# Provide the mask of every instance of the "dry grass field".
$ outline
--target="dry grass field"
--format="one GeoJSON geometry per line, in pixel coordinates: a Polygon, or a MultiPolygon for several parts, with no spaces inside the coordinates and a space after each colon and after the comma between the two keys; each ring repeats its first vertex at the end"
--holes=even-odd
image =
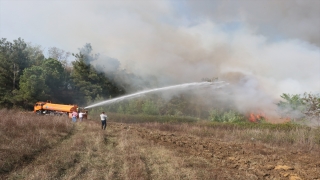
{"type": "Polygon", "coordinates": [[[1,137],[0,152],[0,179],[109,179],[158,179],[162,180],[173,179],[244,179],[320,179],[320,129],[303,127],[285,126],[277,129],[273,126],[261,128],[257,127],[237,126],[218,124],[211,124],[206,122],[188,123],[173,123],[145,122],[125,123],[111,117],[106,131],[102,130],[98,118],[81,122],[72,123],[70,119],[64,117],[48,116],[38,116],[28,113],[17,113],[12,111],[0,110],[0,133],[1,137]]]}

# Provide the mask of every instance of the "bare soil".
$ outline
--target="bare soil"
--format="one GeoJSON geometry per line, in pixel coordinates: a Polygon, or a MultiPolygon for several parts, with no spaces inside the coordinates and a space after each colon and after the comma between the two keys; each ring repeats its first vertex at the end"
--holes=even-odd
{"type": "Polygon", "coordinates": [[[147,128],[141,124],[108,123],[107,130],[102,130],[99,121],[87,121],[83,122],[77,122],[74,134],[52,147],[38,154],[29,163],[23,163],[7,174],[1,174],[0,179],[237,179],[241,180],[258,179],[288,179],[292,180],[305,179],[320,180],[320,152],[308,151],[297,151],[292,148],[271,147],[265,144],[260,144],[253,139],[249,142],[242,143],[210,137],[202,137],[186,132],[174,132],[153,128],[147,128]]]}
{"type": "MultiPolygon", "coordinates": [[[[136,131],[141,137],[158,144],[162,145],[171,150],[177,152],[181,156],[198,156],[204,158],[208,167],[209,165],[208,173],[217,179],[320,179],[320,152],[313,153],[309,152],[296,151],[293,149],[286,149],[274,147],[269,147],[265,145],[256,143],[253,139],[251,143],[225,142],[218,139],[198,137],[188,134],[181,133],[177,134],[173,133],[168,133],[164,131],[153,131],[146,129],[139,128],[138,126],[132,126],[132,132],[136,131]]],[[[205,164],[199,164],[199,166],[203,166],[205,164]]]]}

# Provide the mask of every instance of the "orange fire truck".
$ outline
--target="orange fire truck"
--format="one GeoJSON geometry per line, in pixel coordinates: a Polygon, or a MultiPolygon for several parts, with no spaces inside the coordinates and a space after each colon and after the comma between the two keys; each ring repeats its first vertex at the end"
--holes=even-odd
{"type": "Polygon", "coordinates": [[[85,113],[83,117],[85,119],[87,119],[88,113],[88,111],[78,107],[77,105],[73,105],[57,104],[51,103],[51,101],[46,101],[48,102],[37,102],[34,106],[34,113],[41,115],[65,115],[71,118],[71,114],[75,111],[79,113],[80,111],[85,113]]]}

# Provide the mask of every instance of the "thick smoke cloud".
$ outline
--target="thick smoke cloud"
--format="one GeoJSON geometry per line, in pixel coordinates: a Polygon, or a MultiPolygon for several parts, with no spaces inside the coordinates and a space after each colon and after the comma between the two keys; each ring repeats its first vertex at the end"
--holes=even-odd
{"type": "Polygon", "coordinates": [[[239,21],[247,23],[250,27],[255,29],[259,32],[269,36],[276,38],[280,37],[285,38],[302,39],[318,46],[320,46],[320,37],[319,35],[320,23],[319,19],[320,15],[320,1],[314,0],[299,0],[281,1],[277,0],[259,1],[236,1],[227,0],[225,1],[187,1],[190,8],[193,13],[202,17],[203,18],[209,18],[219,23],[239,21]]]}
{"type": "MultiPolygon", "coordinates": [[[[244,2],[238,8],[229,2],[213,2],[212,6],[216,5],[219,11],[215,12],[216,7],[211,9],[207,2],[203,4],[194,5],[191,0],[189,8],[193,13],[202,15],[192,19],[188,22],[184,21],[178,26],[166,22],[161,23],[150,20],[139,22],[144,27],[138,40],[130,36],[126,38],[134,48],[128,47],[127,57],[121,58],[127,69],[143,77],[155,76],[159,86],[170,84],[198,81],[205,77],[218,77],[223,80],[234,83],[228,89],[228,94],[221,93],[220,105],[225,106],[232,104],[240,111],[245,113],[259,111],[267,111],[269,116],[277,116],[276,103],[282,93],[294,93],[313,92],[318,93],[320,88],[320,75],[319,71],[320,65],[320,57],[318,43],[319,34],[316,33],[320,28],[317,19],[317,6],[312,7],[304,2],[282,3],[278,4],[274,1],[251,4],[244,2]],[[208,7],[208,11],[202,11],[204,6],[208,7]],[[282,14],[286,8],[287,15],[282,14]],[[230,28],[230,24],[236,24],[230,28]],[[234,13],[228,12],[232,9],[234,13]],[[292,22],[295,19],[298,23],[292,22]]],[[[178,16],[174,21],[185,19],[178,16]]],[[[208,96],[204,97],[203,101],[208,101],[208,96]]],[[[139,12],[134,12],[142,17],[139,12]]],[[[152,82],[156,79],[148,79],[152,82]]]]}
{"type": "MultiPolygon", "coordinates": [[[[1,36],[12,36],[12,32],[28,41],[44,45],[43,38],[50,42],[49,48],[55,46],[71,52],[75,52],[86,43],[91,43],[94,53],[100,53],[99,59],[91,63],[102,68],[101,71],[109,72],[113,69],[125,70],[137,76],[122,76],[118,79],[142,88],[145,81],[156,87],[199,81],[203,78],[217,77],[230,83],[225,92],[213,92],[212,96],[219,100],[222,107],[232,103],[239,111],[246,112],[265,109],[270,112],[276,112],[275,104],[282,93],[302,93],[306,92],[319,93],[320,87],[320,13],[320,1],[313,0],[295,1],[284,1],[273,0],[269,1],[91,1],[66,1],[57,3],[53,1],[42,2],[38,1],[7,1],[1,4],[1,36]],[[23,24],[28,24],[28,31],[21,32],[17,29],[24,29],[23,24]],[[11,27],[10,31],[5,31],[4,27],[11,27]],[[33,7],[40,7],[40,9],[36,12],[33,7]],[[2,17],[11,17],[10,21],[2,17]]],[[[213,100],[205,96],[203,102],[213,100]]]]}

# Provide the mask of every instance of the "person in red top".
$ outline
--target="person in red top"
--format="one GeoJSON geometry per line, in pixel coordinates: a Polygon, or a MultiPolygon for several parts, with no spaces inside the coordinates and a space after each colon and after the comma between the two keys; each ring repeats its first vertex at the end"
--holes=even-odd
{"type": "Polygon", "coordinates": [[[75,122],[76,122],[78,114],[76,111],[73,111],[72,114],[72,121],[75,122]]]}

